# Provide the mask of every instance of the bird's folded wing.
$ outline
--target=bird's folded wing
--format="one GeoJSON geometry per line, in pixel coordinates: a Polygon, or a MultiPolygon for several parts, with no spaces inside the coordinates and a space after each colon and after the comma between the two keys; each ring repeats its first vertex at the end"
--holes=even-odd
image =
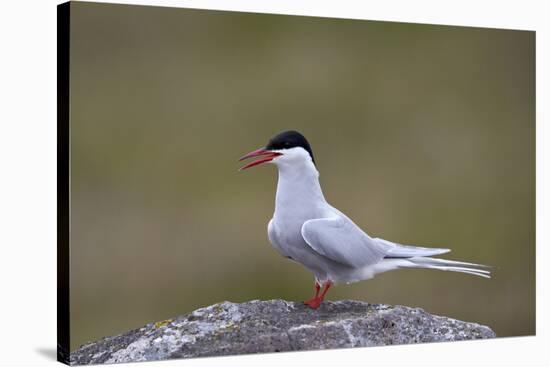
{"type": "Polygon", "coordinates": [[[357,267],[361,267],[377,263],[385,257],[384,249],[357,226],[352,221],[344,217],[337,216],[330,218],[312,219],[305,222],[302,226],[301,232],[304,239],[309,246],[318,253],[332,260],[348,266],[357,267]]]}
{"type": "Polygon", "coordinates": [[[406,245],[396,243],[379,238],[373,238],[373,240],[383,247],[386,254],[386,257],[399,258],[418,257],[433,256],[445,253],[450,252],[450,249],[442,248],[429,248],[416,246],[406,245]]]}

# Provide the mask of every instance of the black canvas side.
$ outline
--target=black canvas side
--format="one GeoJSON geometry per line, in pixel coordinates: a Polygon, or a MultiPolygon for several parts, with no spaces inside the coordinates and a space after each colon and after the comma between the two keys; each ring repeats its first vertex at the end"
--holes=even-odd
{"type": "Polygon", "coordinates": [[[70,54],[69,50],[70,36],[70,2],[57,5],[57,360],[66,364],[70,364],[70,317],[69,246],[69,218],[70,214],[69,191],[69,151],[70,147],[69,140],[69,111],[70,97],[69,80],[70,54]]]}

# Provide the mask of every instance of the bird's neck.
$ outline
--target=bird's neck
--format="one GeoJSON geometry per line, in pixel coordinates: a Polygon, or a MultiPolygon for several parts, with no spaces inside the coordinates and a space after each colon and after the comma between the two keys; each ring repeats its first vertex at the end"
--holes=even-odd
{"type": "Polygon", "coordinates": [[[275,212],[286,210],[300,211],[305,210],[310,210],[321,204],[326,203],[319,181],[319,173],[312,161],[304,161],[303,163],[287,165],[278,165],[278,181],[276,199],[275,212]]]}

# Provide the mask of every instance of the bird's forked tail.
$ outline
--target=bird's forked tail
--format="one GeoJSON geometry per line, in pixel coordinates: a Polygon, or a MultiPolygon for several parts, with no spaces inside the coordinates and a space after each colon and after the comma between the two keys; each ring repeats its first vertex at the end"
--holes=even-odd
{"type": "Polygon", "coordinates": [[[487,278],[490,278],[490,271],[486,269],[491,268],[489,266],[465,262],[456,261],[437,258],[425,257],[411,257],[404,259],[399,263],[399,267],[406,268],[416,268],[433,269],[447,271],[460,272],[479,276],[487,278]]]}

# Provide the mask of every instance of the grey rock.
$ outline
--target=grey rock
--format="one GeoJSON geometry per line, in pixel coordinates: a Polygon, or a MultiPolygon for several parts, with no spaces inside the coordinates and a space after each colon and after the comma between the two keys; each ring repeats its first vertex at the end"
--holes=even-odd
{"type": "Polygon", "coordinates": [[[71,364],[83,365],[88,364],[114,363],[226,355],[372,346],[494,338],[495,334],[489,327],[430,314],[419,308],[373,304],[349,300],[323,303],[319,309],[313,310],[301,304],[282,300],[256,301],[242,303],[223,302],[199,309],[189,314],[160,322],[148,324],[138,329],[116,336],[109,337],[82,346],[71,354],[71,364]]]}

